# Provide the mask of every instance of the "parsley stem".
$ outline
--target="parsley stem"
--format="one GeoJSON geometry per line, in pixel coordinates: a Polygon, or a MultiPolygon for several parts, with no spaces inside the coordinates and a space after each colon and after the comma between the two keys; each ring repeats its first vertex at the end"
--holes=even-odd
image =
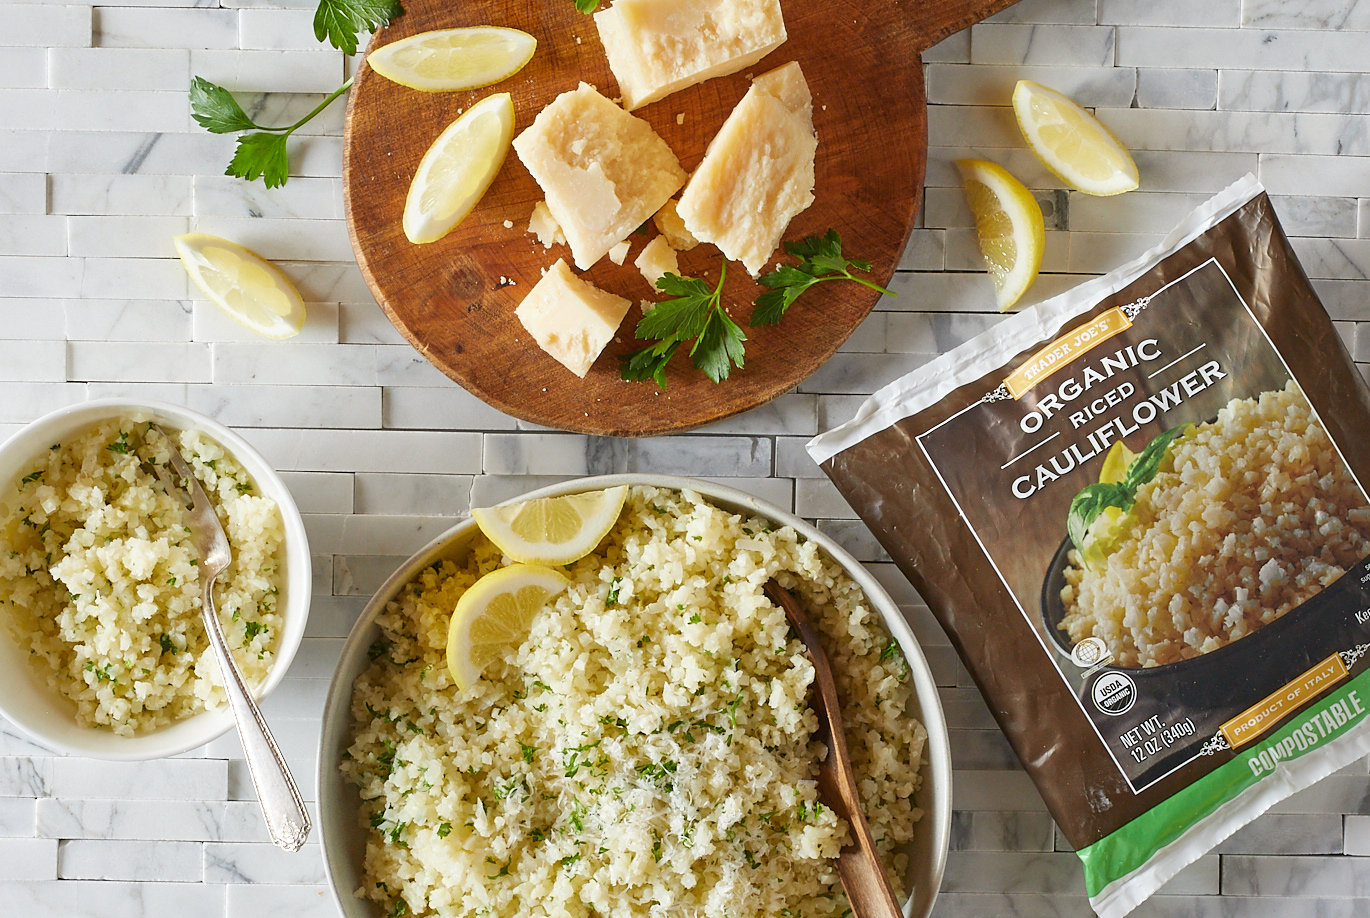
{"type": "Polygon", "coordinates": [[[353,83],[353,78],[349,78],[328,96],[316,107],[294,124],[285,131],[289,133],[302,126],[321,112],[340,96],[349,90],[353,83]]]}
{"type": "Polygon", "coordinates": [[[892,291],[880,285],[868,280],[858,277],[846,272],[841,274],[829,275],[815,278],[814,282],[818,282],[830,280],[850,280],[886,295],[893,296],[897,295],[892,291]]]}
{"type": "Polygon", "coordinates": [[[353,79],[349,78],[312,110],[296,122],[290,125],[266,126],[253,122],[254,128],[263,132],[281,133],[287,136],[310,121],[352,86],[353,79]]]}

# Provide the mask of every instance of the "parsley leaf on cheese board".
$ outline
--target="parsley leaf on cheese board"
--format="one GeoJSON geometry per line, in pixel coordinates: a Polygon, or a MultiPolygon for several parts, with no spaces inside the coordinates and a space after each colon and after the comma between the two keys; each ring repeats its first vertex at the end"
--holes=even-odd
{"type": "Polygon", "coordinates": [[[721,267],[717,286],[711,290],[703,279],[684,278],[670,272],[657,280],[657,287],[673,297],[657,303],[638,323],[634,335],[640,339],[658,339],[652,344],[622,358],[621,378],[632,381],[654,380],[661,389],[666,388],[665,368],[681,344],[694,339],[689,351],[693,365],[716,383],[728,378],[732,367],[743,368],[745,333],[726,313],[720,301],[726,274],[726,260],[721,267]]]}
{"type": "Polygon", "coordinates": [[[811,236],[795,243],[785,243],[784,248],[788,254],[801,260],[796,266],[784,265],[757,279],[767,289],[756,298],[750,324],[755,327],[777,324],[800,295],[816,284],[824,281],[844,279],[854,281],[886,295],[895,296],[893,292],[869,280],[853,275],[851,269],[868,273],[871,269],[870,262],[846,258],[842,252],[840,235],[831,227],[823,236],[811,236]]]}

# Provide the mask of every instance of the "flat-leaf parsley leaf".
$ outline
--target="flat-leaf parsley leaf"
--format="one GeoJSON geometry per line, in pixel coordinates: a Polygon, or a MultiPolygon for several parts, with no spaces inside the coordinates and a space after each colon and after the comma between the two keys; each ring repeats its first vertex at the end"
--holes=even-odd
{"type": "Polygon", "coordinates": [[[350,56],[356,54],[358,46],[357,34],[362,31],[372,32],[401,13],[402,9],[398,0],[320,0],[313,19],[314,35],[320,41],[326,41],[350,56]]]}
{"type": "MultiPolygon", "coordinates": [[[[241,135],[225,174],[251,181],[261,177],[268,189],[285,185],[289,175],[287,140],[292,133],[316,116],[352,86],[352,80],[348,79],[303,118],[291,125],[267,126],[258,124],[247,114],[228,89],[195,76],[190,87],[192,118],[209,132],[222,134],[252,131],[241,135]]],[[[326,41],[349,56],[357,54],[359,32],[373,32],[403,12],[399,0],[319,0],[313,20],[314,34],[319,41],[326,41]]]]}
{"type": "Polygon", "coordinates": [[[192,118],[211,133],[255,132],[243,134],[238,138],[235,152],[224,174],[252,181],[260,177],[268,188],[285,185],[289,174],[287,141],[291,134],[309,121],[350,88],[352,81],[348,80],[311,111],[293,124],[281,126],[266,126],[255,123],[244,111],[227,89],[197,76],[192,79],[190,90],[192,118]]]}
{"type": "Polygon", "coordinates": [[[743,368],[745,333],[727,314],[720,301],[726,275],[726,261],[721,266],[717,286],[711,290],[704,280],[667,273],[657,280],[657,287],[672,297],[658,303],[638,323],[634,335],[640,339],[657,339],[654,343],[623,357],[620,376],[626,380],[638,381],[653,379],[661,389],[666,388],[665,369],[681,343],[693,340],[689,352],[693,364],[716,383],[728,378],[732,367],[743,368]]]}
{"type": "Polygon", "coordinates": [[[852,275],[852,269],[866,273],[871,270],[870,262],[846,258],[842,252],[840,235],[833,229],[829,229],[824,235],[807,237],[798,242],[784,244],[787,254],[800,259],[797,265],[784,265],[758,279],[759,284],[768,288],[756,298],[750,324],[754,327],[776,324],[800,295],[817,283],[832,280],[850,280],[887,295],[895,296],[891,291],[867,279],[852,275]]]}

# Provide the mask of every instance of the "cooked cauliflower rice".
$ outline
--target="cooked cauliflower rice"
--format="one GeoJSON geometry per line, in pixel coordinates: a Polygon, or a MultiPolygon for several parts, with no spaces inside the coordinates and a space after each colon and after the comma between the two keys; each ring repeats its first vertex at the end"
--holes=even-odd
{"type": "Polygon", "coordinates": [[[368,838],[361,896],[378,902],[384,915],[499,916],[530,915],[841,916],[848,907],[832,860],[847,839],[847,825],[818,801],[815,775],[825,749],[810,739],[818,720],[806,700],[814,672],[802,645],[761,590],[770,577],[795,592],[816,620],[837,675],[850,748],[872,833],[897,888],[908,866],[900,848],[913,837],[924,731],[914,716],[914,692],[905,660],[855,583],[814,545],[793,532],[719,510],[692,493],[635,487],[617,524],[595,552],[568,568],[572,585],[538,616],[526,641],[464,696],[452,684],[443,656],[451,613],[464,589],[503,562],[497,550],[479,537],[465,564],[443,561],[424,570],[378,618],[383,637],[372,649],[373,661],[353,686],[354,739],[341,768],[359,788],[368,838]]]}
{"type": "MultiPolygon", "coordinates": [[[[167,494],[142,460],[165,461],[167,445],[158,436],[147,442],[148,422],[122,417],[100,422],[53,445],[0,495],[0,614],[12,639],[32,647],[31,658],[53,688],[74,702],[78,723],[129,736],[165,726],[203,711],[227,706],[221,677],[202,625],[197,553],[180,502],[167,494]]],[[[273,499],[260,495],[247,472],[216,442],[195,430],[168,431],[216,507],[232,548],[232,563],[217,579],[213,593],[225,635],[248,685],[255,688],[264,681],[276,654],[282,621],[278,604],[284,537],[282,517],[273,499]]]]}
{"type": "Polygon", "coordinates": [[[1283,389],[1229,402],[1212,422],[1199,425],[1172,443],[1158,475],[1138,490],[1127,533],[1098,568],[1083,565],[1073,551],[1061,596],[1066,612],[1061,626],[1075,643],[1091,635],[1104,639],[1119,667],[1157,666],[1205,654],[1252,633],[1321,591],[1370,553],[1370,508],[1296,383],[1292,379],[1283,389]]]}

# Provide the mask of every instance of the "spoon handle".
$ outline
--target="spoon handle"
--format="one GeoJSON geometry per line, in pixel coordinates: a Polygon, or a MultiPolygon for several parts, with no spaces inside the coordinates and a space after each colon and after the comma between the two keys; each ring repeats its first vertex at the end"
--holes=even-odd
{"type": "Polygon", "coordinates": [[[828,754],[820,765],[818,779],[820,798],[848,821],[851,839],[838,855],[838,872],[856,918],[902,918],[902,912],[876,850],[859,796],[843,729],[835,680],[829,659],[823,649],[818,633],[788,591],[772,581],[765,586],[766,595],[784,610],[789,621],[807,647],[815,672],[814,708],[820,719],[818,737],[828,748],[828,754]]]}
{"type": "Polygon", "coordinates": [[[269,835],[274,844],[288,851],[298,851],[307,839],[311,826],[310,817],[286,761],[233,660],[215,611],[210,580],[205,584],[202,610],[210,643],[224,678],[224,685],[242,745],[247,766],[262,809],[269,835]]]}

